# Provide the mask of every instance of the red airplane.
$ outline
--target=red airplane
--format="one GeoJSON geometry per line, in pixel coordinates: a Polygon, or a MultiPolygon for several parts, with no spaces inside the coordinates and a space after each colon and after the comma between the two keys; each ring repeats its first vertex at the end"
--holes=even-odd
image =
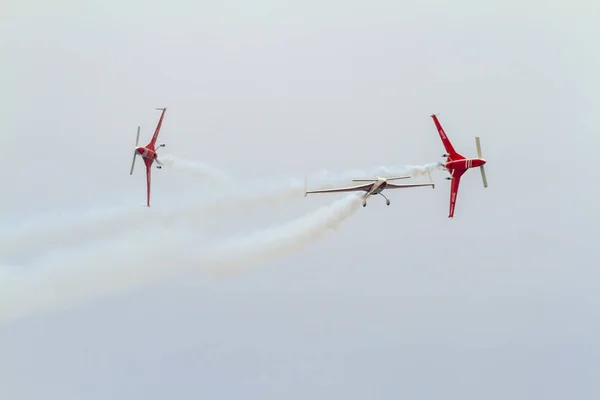
{"type": "Polygon", "coordinates": [[[479,167],[481,174],[484,187],[487,188],[487,181],[484,166],[486,160],[482,158],[480,143],[480,138],[476,136],[476,142],[478,158],[466,158],[456,151],[449,140],[435,114],[431,114],[432,117],[441,139],[447,153],[441,157],[448,157],[444,165],[445,169],[450,172],[450,177],[445,178],[451,180],[449,218],[453,218],[454,214],[457,195],[461,177],[468,169],[472,168],[479,167]]]}
{"type": "MultiPolygon", "coordinates": [[[[147,187],[147,206],[150,207],[151,176],[151,169],[153,162],[157,162],[157,168],[161,170],[162,165],[157,156],[156,141],[161,128],[166,109],[167,108],[156,108],[156,110],[162,110],[162,112],[153,136],[151,140],[147,145],[138,147],[140,132],[140,125],[137,129],[136,145],[134,152],[130,175],[132,175],[137,155],[142,157],[146,167],[147,187]]],[[[157,147],[165,147],[165,144],[161,144],[157,147]]]]}

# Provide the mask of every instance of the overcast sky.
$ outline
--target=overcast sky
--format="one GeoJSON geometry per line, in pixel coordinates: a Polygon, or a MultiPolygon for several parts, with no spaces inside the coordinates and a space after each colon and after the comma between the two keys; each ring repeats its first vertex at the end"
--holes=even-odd
{"type": "MultiPolygon", "coordinates": [[[[88,262],[108,263],[117,274],[133,261],[141,268],[177,269],[195,246],[288,222],[344,197],[339,194],[290,199],[242,210],[236,206],[179,231],[152,224],[153,214],[183,202],[200,202],[219,191],[210,181],[185,170],[153,169],[153,207],[144,210],[145,182],[140,160],[132,177],[128,175],[137,124],[142,126],[142,142],[149,140],[159,115],[154,107],[168,107],[159,142],[168,144],[162,153],[208,165],[231,174],[243,184],[314,173],[438,162],[444,151],[429,114],[436,113],[458,152],[476,157],[475,136],[480,135],[489,186],[484,190],[477,169],[463,175],[454,220],[447,219],[449,187],[445,172],[435,172],[436,188],[389,191],[390,207],[377,195],[338,228],[307,246],[230,277],[193,274],[78,303],[57,312],[39,312],[0,326],[0,399],[163,399],[167,398],[266,399],[346,398],[409,399],[597,399],[600,394],[600,307],[597,241],[599,220],[598,127],[600,54],[597,47],[599,5],[580,2],[552,6],[543,2],[483,3],[456,1],[449,3],[385,1],[252,2],[116,1],[97,2],[9,0],[0,14],[0,132],[2,151],[0,218],[4,232],[48,216],[67,215],[75,218],[90,210],[125,206],[150,215],[146,232],[129,232],[127,223],[118,224],[105,247],[78,244],[53,252],[34,244],[26,251],[41,263],[58,263],[78,250],[80,279],[86,278],[88,262]],[[147,256],[142,246],[161,251],[161,259],[147,256]]],[[[11,258],[5,267],[17,274],[34,267],[11,258]]],[[[19,300],[0,292],[3,308],[19,300]]]]}

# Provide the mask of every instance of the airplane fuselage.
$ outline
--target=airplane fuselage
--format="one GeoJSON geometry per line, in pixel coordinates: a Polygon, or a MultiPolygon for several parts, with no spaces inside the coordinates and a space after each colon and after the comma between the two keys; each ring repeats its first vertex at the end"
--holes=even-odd
{"type": "Polygon", "coordinates": [[[136,148],[136,152],[141,156],[148,159],[153,160],[157,159],[157,153],[154,151],[145,147],[140,146],[136,148]]]}
{"type": "Polygon", "coordinates": [[[387,181],[386,180],[382,178],[378,178],[373,184],[372,188],[369,191],[370,194],[376,195],[380,193],[385,189],[387,185],[387,181]]]}
{"type": "Polygon", "coordinates": [[[468,169],[482,166],[486,163],[486,159],[476,158],[467,158],[459,160],[450,161],[445,164],[445,168],[449,170],[464,170],[468,169]]]}

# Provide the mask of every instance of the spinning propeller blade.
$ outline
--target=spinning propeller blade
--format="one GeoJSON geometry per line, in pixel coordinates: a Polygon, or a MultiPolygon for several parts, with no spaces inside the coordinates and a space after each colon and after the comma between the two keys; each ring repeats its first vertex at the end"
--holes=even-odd
{"type": "Polygon", "coordinates": [[[137,154],[138,153],[134,150],[132,163],[130,173],[130,175],[132,175],[134,168],[135,163],[137,154]]]}
{"type": "MultiPolygon", "coordinates": [[[[484,187],[485,189],[488,186],[485,171],[483,164],[481,167],[480,165],[480,170],[484,187]]],[[[480,141],[480,137],[476,136],[476,144],[478,157],[479,157],[481,160],[482,156],[480,141]]]]}
{"type": "Polygon", "coordinates": [[[480,166],[480,170],[484,187],[484,188],[488,188],[486,187],[488,186],[487,181],[484,166],[482,166],[484,165],[480,166]]]}
{"type": "Polygon", "coordinates": [[[483,158],[482,157],[480,142],[480,137],[476,136],[476,144],[478,156],[479,158],[483,158]]]}
{"type": "MultiPolygon", "coordinates": [[[[133,172],[136,159],[137,152],[134,148],[134,151],[132,163],[130,173],[131,176],[133,172]]],[[[137,129],[136,141],[135,146],[137,148],[139,142],[140,130],[140,126],[138,126],[137,129]]]]}

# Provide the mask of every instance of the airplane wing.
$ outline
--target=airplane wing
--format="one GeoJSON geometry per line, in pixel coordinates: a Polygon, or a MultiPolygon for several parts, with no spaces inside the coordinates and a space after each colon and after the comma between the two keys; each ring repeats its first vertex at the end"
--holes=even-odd
{"type": "Polygon", "coordinates": [[[436,115],[432,114],[431,116],[441,139],[445,149],[448,155],[448,161],[464,159],[465,157],[456,152],[451,143],[440,123],[436,115]]]}
{"type": "Polygon", "coordinates": [[[323,189],[320,190],[306,191],[305,194],[316,193],[325,193],[340,192],[363,191],[367,191],[371,189],[373,185],[373,184],[372,180],[370,183],[348,187],[343,188],[323,189]]]}
{"type": "Polygon", "coordinates": [[[146,167],[147,187],[147,206],[150,207],[150,203],[151,183],[151,174],[152,160],[145,158],[142,159],[144,160],[146,167]]]}
{"type": "Polygon", "coordinates": [[[436,187],[434,183],[429,183],[409,184],[396,184],[386,183],[386,185],[385,189],[394,189],[409,188],[414,187],[431,186],[432,188],[436,187]]]}
{"type": "Polygon", "coordinates": [[[149,144],[153,150],[160,130],[161,128],[164,116],[167,109],[165,108],[157,108],[157,110],[162,110],[162,112],[156,128],[154,133],[152,139],[149,144]]]}
{"type": "Polygon", "coordinates": [[[453,218],[454,214],[456,201],[461,177],[465,170],[454,170],[452,176],[450,192],[450,202],[449,213],[448,218],[453,218]]]}

